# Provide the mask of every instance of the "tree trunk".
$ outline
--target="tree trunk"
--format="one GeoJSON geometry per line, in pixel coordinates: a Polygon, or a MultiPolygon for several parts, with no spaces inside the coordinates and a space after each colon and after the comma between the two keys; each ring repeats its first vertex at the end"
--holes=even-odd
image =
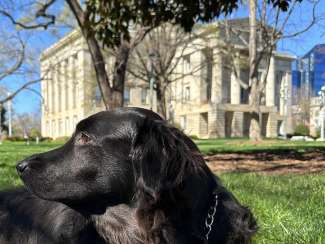
{"type": "Polygon", "coordinates": [[[112,109],[116,107],[116,105],[112,103],[112,99],[114,91],[112,91],[111,87],[110,87],[108,75],[107,75],[105,67],[105,60],[98,44],[94,37],[85,36],[88,34],[83,34],[87,41],[88,47],[92,58],[92,62],[95,70],[96,75],[96,79],[101,92],[102,98],[106,109],[112,109]]]}
{"type": "Polygon", "coordinates": [[[118,49],[116,54],[115,65],[114,63],[113,83],[114,95],[112,99],[113,100],[112,102],[115,106],[122,107],[124,103],[124,96],[123,98],[124,90],[125,80],[127,65],[130,53],[130,45],[127,41],[123,41],[121,45],[118,49]]]}
{"type": "MultiPolygon", "coordinates": [[[[111,88],[105,66],[105,60],[101,49],[99,44],[94,35],[91,31],[90,27],[86,25],[87,18],[85,13],[77,0],[66,0],[66,1],[75,17],[78,23],[82,33],[87,42],[88,47],[91,55],[96,75],[97,82],[100,89],[103,101],[105,105],[106,109],[112,109],[123,106],[123,93],[125,73],[124,62],[120,65],[116,61],[115,68],[118,68],[118,71],[114,72],[114,78],[116,77],[117,81],[113,81],[113,88],[111,88]],[[115,89],[115,84],[117,86],[115,89]]],[[[125,60],[124,55],[121,60],[125,60]]]]}
{"type": "Polygon", "coordinates": [[[166,113],[167,115],[166,106],[166,100],[165,96],[166,94],[165,90],[166,90],[163,85],[162,85],[158,82],[156,83],[156,87],[157,105],[157,111],[162,117],[166,119],[166,113]]]}
{"type": "Polygon", "coordinates": [[[260,112],[260,94],[258,82],[257,46],[257,35],[256,12],[256,0],[249,0],[249,23],[250,27],[249,48],[249,57],[250,71],[249,78],[250,92],[249,101],[251,112],[251,119],[249,131],[249,135],[250,139],[256,141],[261,140],[260,112]]]}
{"type": "Polygon", "coordinates": [[[249,137],[251,140],[258,141],[262,139],[261,134],[261,118],[259,110],[259,105],[260,95],[258,91],[257,80],[255,77],[252,82],[253,82],[250,91],[250,96],[249,100],[250,104],[251,112],[250,120],[249,137]]]}

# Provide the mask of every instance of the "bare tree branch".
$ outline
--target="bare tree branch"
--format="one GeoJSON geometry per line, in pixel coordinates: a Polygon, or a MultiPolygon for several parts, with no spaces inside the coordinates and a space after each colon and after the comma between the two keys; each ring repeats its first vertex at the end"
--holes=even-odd
{"type": "Polygon", "coordinates": [[[44,23],[40,23],[29,25],[26,24],[22,22],[16,20],[12,15],[12,14],[2,9],[0,9],[0,14],[1,14],[6,17],[16,26],[18,26],[24,29],[33,29],[42,28],[46,29],[51,25],[55,23],[55,15],[48,14],[47,11],[50,6],[52,6],[56,0],[50,0],[50,1],[44,4],[41,4],[41,7],[36,11],[35,18],[43,18],[48,20],[48,21],[44,23]]]}
{"type": "Polygon", "coordinates": [[[19,43],[21,47],[21,50],[19,50],[19,54],[17,59],[15,63],[7,70],[3,71],[0,75],[0,81],[13,74],[20,69],[22,65],[25,60],[25,43],[19,37],[19,43]]]}
{"type": "Polygon", "coordinates": [[[42,81],[42,78],[38,79],[37,79],[29,81],[25,83],[13,92],[8,96],[0,100],[0,104],[3,104],[9,101],[10,100],[11,100],[21,92],[30,86],[34,84],[38,83],[42,81]]]}

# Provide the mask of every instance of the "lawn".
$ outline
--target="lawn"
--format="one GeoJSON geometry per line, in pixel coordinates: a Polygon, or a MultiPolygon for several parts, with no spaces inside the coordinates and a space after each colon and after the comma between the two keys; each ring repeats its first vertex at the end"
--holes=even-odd
{"type": "Polygon", "coordinates": [[[294,151],[302,153],[309,150],[325,150],[325,142],[312,142],[296,141],[274,140],[265,140],[261,142],[252,142],[247,139],[208,139],[204,140],[194,140],[204,154],[225,153],[243,153],[262,152],[266,152],[282,153],[288,151],[294,151]]]}
{"type": "Polygon", "coordinates": [[[257,219],[260,229],[254,243],[276,244],[280,243],[287,244],[308,244],[325,243],[325,210],[324,206],[325,192],[325,174],[313,175],[304,175],[268,176],[249,173],[229,173],[221,175],[221,178],[228,189],[230,189],[240,201],[251,208],[257,219]]]}
{"type": "Polygon", "coordinates": [[[16,166],[17,161],[21,160],[26,157],[32,154],[36,153],[50,150],[54,147],[60,145],[57,143],[44,143],[37,145],[33,143],[29,146],[25,145],[25,143],[21,142],[4,142],[0,147],[0,189],[6,188],[12,186],[20,185],[21,182],[16,173],[15,164],[16,166]]]}
{"type": "MultiPolygon", "coordinates": [[[[236,196],[240,201],[251,208],[257,218],[260,228],[259,232],[255,239],[254,243],[268,243],[266,244],[279,243],[293,244],[300,243],[325,243],[325,210],[324,206],[325,192],[325,174],[309,175],[284,175],[280,176],[264,175],[249,173],[225,173],[219,175],[224,183],[236,196]]],[[[53,143],[27,146],[22,143],[11,143],[5,142],[0,148],[0,187],[1,189],[22,184],[16,174],[14,167],[17,161],[31,154],[48,150],[60,144],[53,143]]],[[[236,139],[237,140],[203,140],[198,142],[199,147],[206,153],[213,151],[224,152],[243,152],[260,150],[283,149],[298,150],[303,151],[307,148],[311,149],[320,147],[325,149],[325,144],[321,143],[290,143],[269,141],[258,145],[246,143],[248,141],[236,139]]]]}

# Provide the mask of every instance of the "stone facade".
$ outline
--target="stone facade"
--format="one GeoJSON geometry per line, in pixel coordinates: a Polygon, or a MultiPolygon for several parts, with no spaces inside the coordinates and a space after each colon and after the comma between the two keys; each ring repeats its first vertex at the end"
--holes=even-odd
{"type": "MultiPolygon", "coordinates": [[[[191,72],[191,74],[171,84],[168,90],[167,118],[182,128],[187,134],[197,136],[201,138],[230,137],[240,137],[248,135],[250,109],[248,105],[247,93],[239,84],[233,72],[229,67],[229,60],[225,52],[225,42],[221,39],[222,34],[217,25],[215,28],[202,28],[198,36],[183,54],[185,58],[178,65],[179,72],[191,72]],[[193,68],[203,63],[202,69],[192,72],[193,68]],[[198,50],[198,46],[203,47],[198,50]]],[[[54,138],[71,135],[77,121],[104,108],[98,96],[98,91],[93,72],[89,53],[85,42],[78,31],[74,31],[46,50],[41,57],[41,68],[42,76],[47,78],[42,82],[41,92],[44,98],[42,109],[42,135],[54,138]]],[[[260,109],[262,113],[262,132],[267,137],[276,137],[281,129],[291,134],[291,98],[280,95],[284,89],[291,95],[291,64],[293,57],[285,54],[275,52],[272,56],[265,89],[264,102],[260,109]]],[[[147,83],[139,82],[133,79],[127,82],[125,92],[126,106],[135,106],[156,109],[156,99],[154,93],[150,102],[150,91],[147,83]]],[[[247,61],[247,50],[238,45],[238,56],[240,61],[236,62],[240,71],[239,76],[246,80],[248,70],[247,61]]],[[[259,71],[262,78],[266,72],[262,65],[259,71]]]]}
{"type": "Polygon", "coordinates": [[[41,76],[45,78],[41,83],[41,92],[43,97],[42,110],[42,136],[55,138],[67,136],[71,136],[77,122],[86,116],[102,109],[102,105],[96,107],[96,94],[90,56],[86,43],[78,31],[74,31],[43,52],[40,59],[41,63],[41,76]]]}
{"type": "MultiPolygon", "coordinates": [[[[202,30],[193,44],[189,46],[187,51],[182,53],[186,58],[187,63],[190,59],[190,64],[186,63],[181,64],[180,70],[193,69],[199,63],[206,59],[205,55],[207,50],[211,54],[211,61],[203,65],[203,68],[192,75],[187,76],[182,80],[171,85],[172,94],[174,94],[168,108],[172,110],[174,121],[181,126],[187,134],[197,136],[201,138],[230,137],[241,137],[249,135],[250,109],[248,102],[248,93],[240,85],[229,64],[229,58],[225,51],[225,44],[222,38],[222,33],[217,27],[213,28],[207,28],[202,30]],[[188,91],[190,99],[179,99],[188,91]],[[197,49],[198,46],[205,47],[200,50],[197,49]],[[215,37],[219,35],[219,39],[215,37]],[[210,90],[205,88],[210,87],[210,90]]],[[[266,137],[276,137],[280,134],[288,134],[292,133],[291,99],[291,63],[294,57],[282,53],[274,52],[271,58],[268,74],[265,67],[266,65],[264,61],[259,68],[259,73],[262,80],[267,73],[265,90],[263,99],[264,101],[260,109],[262,113],[262,134],[266,137]]],[[[243,81],[248,83],[248,74],[249,70],[248,65],[247,50],[238,44],[236,51],[238,52],[238,60],[234,60],[239,72],[238,76],[243,81]]]]}
{"type": "Polygon", "coordinates": [[[311,136],[315,137],[319,137],[320,135],[321,126],[322,120],[322,112],[324,115],[325,108],[324,110],[324,106],[322,106],[320,99],[320,97],[310,97],[309,108],[309,121],[305,121],[308,122],[305,124],[309,125],[310,133],[311,136]]]}

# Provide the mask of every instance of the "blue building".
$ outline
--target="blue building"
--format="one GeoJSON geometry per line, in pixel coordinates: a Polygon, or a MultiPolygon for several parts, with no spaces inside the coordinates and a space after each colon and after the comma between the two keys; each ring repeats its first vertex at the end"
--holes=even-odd
{"type": "Polygon", "coordinates": [[[325,44],[320,44],[315,46],[306,54],[302,57],[298,59],[294,62],[292,76],[292,83],[294,89],[301,89],[304,93],[301,95],[312,96],[317,96],[318,90],[319,92],[321,88],[325,83],[325,44]]]}

